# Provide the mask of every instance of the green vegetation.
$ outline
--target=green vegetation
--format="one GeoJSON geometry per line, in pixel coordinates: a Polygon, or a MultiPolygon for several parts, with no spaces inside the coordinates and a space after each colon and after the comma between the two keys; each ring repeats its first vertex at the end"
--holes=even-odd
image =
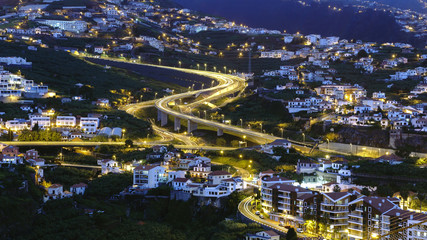
{"type": "Polygon", "coordinates": [[[288,122],[292,122],[292,117],[284,106],[279,102],[270,102],[262,98],[253,95],[236,101],[223,107],[218,113],[217,116],[225,115],[225,119],[231,119],[233,123],[238,123],[239,119],[243,119],[243,122],[247,124],[252,121],[254,122],[253,128],[260,128],[260,126],[257,122],[263,122],[263,127],[266,131],[270,131],[279,123],[288,122]]]}
{"type": "Polygon", "coordinates": [[[0,103],[0,112],[4,112],[6,114],[1,115],[1,116],[4,121],[7,120],[12,120],[16,118],[27,118],[28,114],[24,111],[23,112],[20,108],[22,105],[14,103],[0,103]]]}
{"type": "Polygon", "coordinates": [[[127,187],[132,185],[133,173],[127,173],[120,174],[111,174],[105,175],[90,182],[88,187],[87,194],[91,196],[95,197],[99,199],[104,199],[110,197],[114,194],[118,194],[127,187]]]}
{"type": "Polygon", "coordinates": [[[46,130],[39,130],[35,131],[29,130],[25,130],[19,135],[18,140],[21,141],[61,141],[62,138],[60,133],[54,131],[46,130]]]}
{"type": "MultiPolygon", "coordinates": [[[[34,185],[30,176],[35,173],[30,169],[19,165],[14,170],[0,169],[0,182],[2,189],[0,196],[2,203],[0,207],[0,219],[2,223],[0,230],[2,239],[33,240],[42,238],[50,240],[59,239],[136,239],[140,238],[147,239],[171,240],[198,239],[215,239],[231,240],[243,238],[245,234],[249,232],[253,233],[262,230],[258,224],[245,224],[223,219],[235,215],[238,203],[247,196],[246,193],[233,193],[222,203],[222,207],[218,208],[208,205],[200,205],[195,197],[186,202],[161,198],[171,190],[166,186],[150,191],[151,196],[160,196],[153,198],[145,198],[141,196],[134,196],[118,200],[107,200],[112,196],[119,193],[126,187],[132,184],[132,174],[109,174],[93,180],[89,182],[89,187],[85,196],[75,196],[69,199],[53,200],[47,202],[40,208],[41,191],[34,185]],[[22,187],[22,180],[27,181],[27,187],[22,187]],[[40,213],[35,209],[41,209],[40,213]]],[[[85,182],[91,179],[95,172],[60,167],[46,172],[47,178],[53,181],[64,184],[66,188],[74,182],[85,182]]]]}
{"type": "Polygon", "coordinates": [[[97,165],[97,161],[95,157],[91,156],[84,155],[72,153],[68,154],[64,154],[62,160],[66,163],[71,163],[83,165],[88,165],[95,166],[97,165]]]}
{"type": "Polygon", "coordinates": [[[65,167],[58,167],[48,171],[44,171],[46,181],[47,181],[53,184],[58,183],[63,185],[65,189],[69,189],[70,186],[74,184],[81,183],[81,182],[85,183],[96,177],[97,177],[97,170],[88,170],[75,168],[65,167]]]}
{"type": "Polygon", "coordinates": [[[25,47],[11,43],[0,42],[1,56],[18,56],[23,57],[34,64],[31,69],[10,68],[14,72],[20,70],[25,77],[33,80],[38,83],[42,82],[58,92],[61,95],[70,95],[72,89],[75,89],[75,84],[80,83],[91,86],[93,93],[93,98],[107,97],[108,98],[117,98],[125,96],[120,89],[135,90],[148,87],[159,92],[163,89],[172,85],[144,78],[129,71],[113,68],[107,70],[102,66],[96,65],[62,51],[56,51],[52,49],[39,48],[38,51],[29,51],[25,47]]]}
{"type": "Polygon", "coordinates": [[[252,150],[251,151],[247,150],[243,151],[242,150],[226,151],[221,152],[213,151],[206,153],[207,157],[211,158],[212,162],[217,162],[223,164],[237,167],[245,169],[251,172],[256,172],[256,173],[270,169],[274,169],[278,168],[282,165],[288,165],[297,163],[298,159],[302,159],[307,158],[293,151],[288,154],[283,151],[276,149],[275,151],[278,156],[282,157],[278,160],[273,159],[270,155],[252,150]]]}

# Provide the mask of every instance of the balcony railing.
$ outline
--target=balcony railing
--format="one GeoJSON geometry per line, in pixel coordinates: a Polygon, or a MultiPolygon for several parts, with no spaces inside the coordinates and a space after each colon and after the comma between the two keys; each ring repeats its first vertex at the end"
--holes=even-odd
{"type": "Polygon", "coordinates": [[[330,212],[348,212],[348,209],[345,207],[333,207],[321,206],[321,211],[330,212]]]}
{"type": "Polygon", "coordinates": [[[363,215],[362,214],[358,212],[352,211],[353,212],[349,213],[349,217],[362,218],[363,218],[363,215]]]}

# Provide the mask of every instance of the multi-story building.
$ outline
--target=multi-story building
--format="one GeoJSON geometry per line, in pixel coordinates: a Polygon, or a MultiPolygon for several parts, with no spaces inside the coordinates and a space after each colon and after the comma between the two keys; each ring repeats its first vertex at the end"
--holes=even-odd
{"type": "Polygon", "coordinates": [[[332,192],[330,193],[323,193],[323,199],[320,205],[321,216],[326,219],[329,219],[329,224],[328,233],[335,236],[342,236],[346,234],[348,222],[348,203],[357,196],[351,194],[347,192],[332,192]]]}
{"type": "Polygon", "coordinates": [[[166,183],[167,181],[168,176],[164,167],[153,165],[139,165],[141,166],[137,166],[134,170],[133,184],[140,188],[147,189],[155,188],[159,187],[161,183],[166,183]]]}
{"type": "Polygon", "coordinates": [[[381,229],[383,225],[382,219],[382,215],[390,211],[390,210],[398,208],[398,204],[399,200],[395,198],[373,197],[369,197],[363,196],[354,200],[349,203],[348,228],[348,240],[368,239],[373,234],[381,234],[381,229]]]}
{"type": "Polygon", "coordinates": [[[81,129],[86,133],[95,133],[97,130],[99,126],[99,118],[93,117],[81,117],[80,120],[80,124],[79,124],[81,129]]]}
{"type": "Polygon", "coordinates": [[[200,163],[197,164],[197,165],[193,167],[193,170],[190,170],[190,174],[192,178],[193,177],[207,178],[207,177],[211,172],[211,168],[210,164],[200,163]]]}
{"type": "Polygon", "coordinates": [[[32,127],[34,127],[37,123],[39,127],[39,128],[46,129],[44,128],[49,128],[51,126],[51,122],[50,117],[38,116],[34,116],[30,118],[31,126],[32,127]]]}
{"type": "Polygon", "coordinates": [[[306,194],[310,194],[314,193],[310,190],[303,188],[287,184],[277,183],[267,187],[262,187],[261,192],[261,205],[265,211],[269,213],[271,219],[277,221],[284,222],[288,225],[296,226],[299,222],[303,223],[303,219],[296,213],[299,208],[297,205],[297,199],[301,197],[306,194]]]}
{"type": "Polygon", "coordinates": [[[29,128],[29,124],[27,120],[23,119],[13,119],[15,120],[10,120],[6,121],[5,127],[13,131],[20,131],[25,130],[29,128]]]}
{"type": "Polygon", "coordinates": [[[423,240],[427,240],[427,215],[423,213],[419,213],[411,211],[395,208],[383,214],[382,217],[381,235],[384,235],[391,234],[380,239],[394,239],[423,240]]]}
{"type": "Polygon", "coordinates": [[[78,33],[81,33],[87,30],[87,26],[88,24],[84,21],[77,21],[57,20],[40,20],[39,23],[43,24],[66,31],[78,33]]]}
{"type": "Polygon", "coordinates": [[[56,126],[59,127],[75,127],[76,125],[76,117],[72,116],[58,116],[56,119],[56,126]]]}
{"type": "Polygon", "coordinates": [[[227,172],[228,171],[215,171],[208,174],[207,178],[209,183],[210,184],[215,185],[219,185],[221,182],[223,180],[232,178],[232,174],[227,172]]]}

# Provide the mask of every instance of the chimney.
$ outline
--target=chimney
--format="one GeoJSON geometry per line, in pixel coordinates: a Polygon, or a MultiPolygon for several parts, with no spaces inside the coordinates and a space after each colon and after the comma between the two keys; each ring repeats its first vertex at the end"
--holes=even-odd
{"type": "Polygon", "coordinates": [[[397,211],[396,216],[400,216],[400,213],[398,212],[397,211]]]}
{"type": "Polygon", "coordinates": [[[369,200],[369,204],[372,204],[372,200],[369,200]]]}
{"type": "Polygon", "coordinates": [[[385,201],[386,200],[382,199],[382,202],[385,203],[385,201]]]}
{"type": "Polygon", "coordinates": [[[381,205],[383,204],[379,203],[379,207],[383,206],[381,205]]]}

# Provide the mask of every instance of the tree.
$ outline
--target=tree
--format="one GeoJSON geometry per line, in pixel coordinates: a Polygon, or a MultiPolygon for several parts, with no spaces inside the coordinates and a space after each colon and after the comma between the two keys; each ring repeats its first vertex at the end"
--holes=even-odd
{"type": "Polygon", "coordinates": [[[334,192],[341,192],[341,187],[340,189],[339,185],[335,185],[333,189],[334,192]]]}
{"type": "Polygon", "coordinates": [[[39,125],[38,122],[36,122],[32,129],[32,131],[39,131],[40,127],[39,129],[39,125]]]}
{"type": "Polygon", "coordinates": [[[402,199],[403,207],[405,207],[405,204],[408,198],[409,194],[410,193],[406,190],[402,190],[401,192],[400,190],[400,195],[402,199]]]}
{"type": "Polygon", "coordinates": [[[239,141],[237,140],[232,140],[231,143],[232,147],[241,147],[239,145],[239,141]]]}
{"type": "Polygon", "coordinates": [[[357,55],[357,57],[358,59],[368,57],[368,55],[366,51],[364,50],[360,50],[357,55]]]}
{"type": "Polygon", "coordinates": [[[286,236],[286,240],[296,240],[298,239],[297,234],[294,228],[290,228],[287,233],[286,236]]]}
{"type": "Polygon", "coordinates": [[[366,196],[370,196],[370,192],[368,188],[364,187],[365,188],[362,188],[361,194],[365,195],[366,196]]]}
{"type": "Polygon", "coordinates": [[[216,145],[219,146],[225,146],[226,144],[226,140],[223,138],[217,138],[216,141],[216,145]]]}
{"type": "Polygon", "coordinates": [[[125,146],[128,147],[133,147],[133,141],[129,139],[128,138],[125,142],[125,146]]]}

